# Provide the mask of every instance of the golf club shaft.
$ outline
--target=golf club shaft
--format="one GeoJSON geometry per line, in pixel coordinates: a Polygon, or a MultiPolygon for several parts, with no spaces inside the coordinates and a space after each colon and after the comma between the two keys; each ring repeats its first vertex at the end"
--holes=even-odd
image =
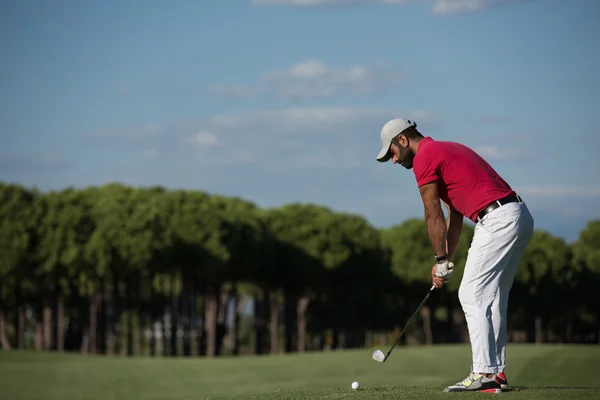
{"type": "Polygon", "coordinates": [[[426,296],[418,307],[408,321],[398,336],[390,349],[387,354],[386,357],[387,358],[402,336],[404,332],[414,317],[422,307],[428,299],[435,288],[435,286],[432,286],[426,296]]]}

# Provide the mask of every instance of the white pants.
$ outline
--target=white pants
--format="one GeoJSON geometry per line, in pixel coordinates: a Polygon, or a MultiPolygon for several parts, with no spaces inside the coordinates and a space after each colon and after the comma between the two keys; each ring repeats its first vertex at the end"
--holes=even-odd
{"type": "Polygon", "coordinates": [[[519,265],[526,247],[533,236],[534,221],[525,203],[507,203],[486,215],[476,224],[473,239],[469,250],[464,272],[458,294],[466,318],[472,350],[473,372],[480,373],[496,373],[503,372],[506,365],[506,325],[509,294],[519,265]]]}

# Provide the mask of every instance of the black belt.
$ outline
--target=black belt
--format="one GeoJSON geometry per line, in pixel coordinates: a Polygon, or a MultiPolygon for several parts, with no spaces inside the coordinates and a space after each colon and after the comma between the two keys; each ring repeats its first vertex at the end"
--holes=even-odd
{"type": "Polygon", "coordinates": [[[478,223],[485,215],[498,208],[506,204],[516,202],[522,203],[523,202],[519,195],[510,195],[503,198],[495,201],[491,203],[482,210],[477,216],[478,223]]]}

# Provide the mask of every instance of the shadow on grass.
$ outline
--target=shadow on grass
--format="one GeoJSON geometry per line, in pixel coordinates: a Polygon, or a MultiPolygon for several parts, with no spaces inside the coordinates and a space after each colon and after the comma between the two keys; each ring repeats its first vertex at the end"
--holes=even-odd
{"type": "Polygon", "coordinates": [[[535,386],[531,387],[527,386],[511,386],[511,388],[506,389],[502,389],[503,392],[518,391],[538,390],[542,389],[547,390],[600,390],[600,386],[579,387],[569,386],[535,386]]]}

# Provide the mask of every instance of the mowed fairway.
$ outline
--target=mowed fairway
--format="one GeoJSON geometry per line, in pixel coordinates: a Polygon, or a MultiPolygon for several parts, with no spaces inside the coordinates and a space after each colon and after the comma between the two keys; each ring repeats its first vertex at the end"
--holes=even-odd
{"type": "MultiPolygon", "coordinates": [[[[443,386],[465,378],[470,369],[470,349],[463,345],[397,348],[384,365],[371,360],[372,349],[296,355],[226,358],[209,360],[201,358],[158,359],[91,356],[25,352],[0,352],[0,399],[15,400],[142,400],[183,400],[228,398],[267,399],[425,399],[489,396],[484,394],[443,393],[443,386]],[[349,387],[354,380],[361,382],[361,389],[356,392],[349,387]]],[[[516,386],[515,390],[501,394],[502,398],[519,399],[600,399],[600,346],[514,345],[509,346],[510,365],[507,373],[511,386],[516,386]]]]}

